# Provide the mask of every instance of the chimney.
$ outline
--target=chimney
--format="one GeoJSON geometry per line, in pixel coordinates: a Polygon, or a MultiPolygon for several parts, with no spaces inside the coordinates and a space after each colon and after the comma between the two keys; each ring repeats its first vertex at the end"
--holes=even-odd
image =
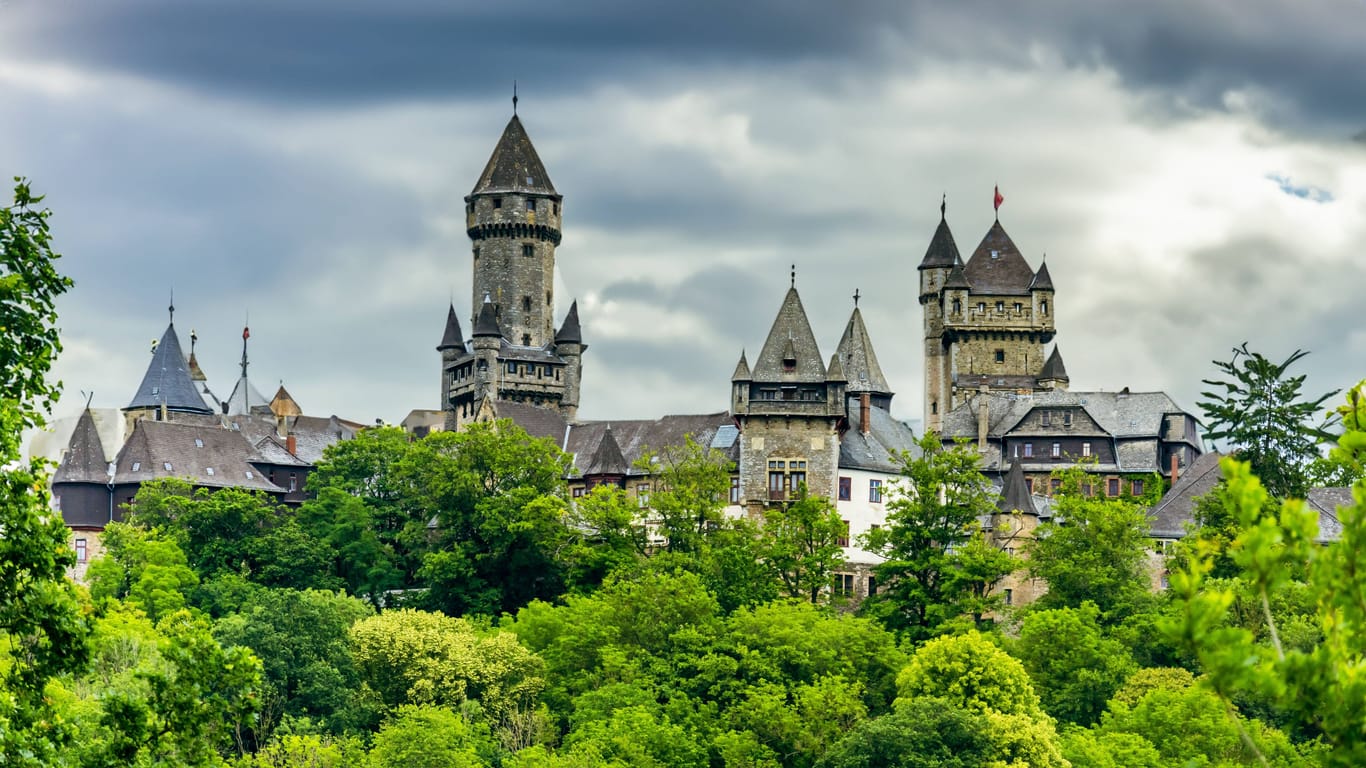
{"type": "Polygon", "coordinates": [[[1171,486],[1174,488],[1179,477],[1179,457],[1177,454],[1173,454],[1170,458],[1170,476],[1171,486]]]}
{"type": "Polygon", "coordinates": [[[864,435],[869,434],[870,430],[871,395],[868,391],[860,394],[860,432],[864,435]]]}
{"type": "Polygon", "coordinates": [[[985,453],[989,427],[988,388],[986,385],[982,385],[979,391],[978,402],[978,444],[979,452],[985,453]]]}
{"type": "Polygon", "coordinates": [[[291,433],[286,436],[286,449],[289,454],[293,456],[297,456],[297,442],[295,434],[291,433]]]}
{"type": "Polygon", "coordinates": [[[163,401],[160,406],[160,421],[168,421],[168,407],[165,401],[163,401]]]}

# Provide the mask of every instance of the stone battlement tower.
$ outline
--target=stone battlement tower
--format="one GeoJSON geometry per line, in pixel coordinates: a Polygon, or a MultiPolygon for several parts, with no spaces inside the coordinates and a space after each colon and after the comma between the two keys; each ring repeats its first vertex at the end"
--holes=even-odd
{"type": "Polygon", "coordinates": [[[571,306],[558,333],[553,326],[555,250],[561,241],[562,201],[518,117],[514,113],[470,195],[465,198],[467,233],[472,243],[472,340],[467,344],[452,305],[439,349],[442,356],[442,400],[450,429],[474,420],[484,399],[519,402],[556,409],[572,420],[576,414],[580,392],[582,342],[576,303],[571,306]]]}
{"type": "Polygon", "coordinates": [[[1029,393],[1068,386],[1067,374],[1057,347],[1045,358],[1045,345],[1054,338],[1054,288],[1045,263],[1034,272],[997,219],[966,263],[962,261],[941,207],[941,219],[921,264],[919,301],[923,309],[925,376],[925,429],[939,432],[944,415],[980,389],[1029,393]]]}

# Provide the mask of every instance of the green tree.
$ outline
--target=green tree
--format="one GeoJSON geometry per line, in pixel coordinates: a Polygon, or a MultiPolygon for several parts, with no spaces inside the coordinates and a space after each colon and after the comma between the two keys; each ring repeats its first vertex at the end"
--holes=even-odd
{"type": "Polygon", "coordinates": [[[1105,710],[1106,704],[1136,667],[1122,643],[1103,636],[1098,620],[1099,612],[1094,603],[1086,602],[1079,607],[1037,611],[1028,614],[1021,625],[1019,639],[1013,650],[1028,672],[1045,710],[1058,720],[1088,726],[1095,722],[1105,710]],[[1059,643],[1058,638],[1066,638],[1066,643],[1059,643]]]}
{"type": "Polygon", "coordinates": [[[492,764],[490,757],[496,752],[486,729],[471,723],[455,712],[438,706],[405,705],[383,726],[375,737],[368,761],[369,768],[484,768],[492,764]]]}
{"type": "Polygon", "coordinates": [[[1334,390],[1308,400],[1302,393],[1305,375],[1289,376],[1288,370],[1309,352],[1297,350],[1279,363],[1249,349],[1246,342],[1234,348],[1231,360],[1212,362],[1226,378],[1202,380],[1211,389],[1202,393],[1203,400],[1198,403],[1206,415],[1206,439],[1225,442],[1238,450],[1238,457],[1247,462],[1273,497],[1302,497],[1307,491],[1306,465],[1318,455],[1319,444],[1333,437],[1321,417],[1324,404],[1341,390],[1334,390]]]}
{"type": "Polygon", "coordinates": [[[897,677],[898,701],[911,701],[923,697],[938,698],[971,712],[993,711],[1032,718],[1046,718],[1028,675],[1021,663],[977,632],[971,632],[965,635],[936,638],[921,646],[897,677]]]}
{"type": "Polygon", "coordinates": [[[888,714],[861,723],[827,753],[818,765],[822,768],[976,768],[989,764],[993,756],[987,725],[982,716],[937,699],[924,698],[904,703],[888,714]]]}
{"type": "Polygon", "coordinates": [[[0,762],[16,765],[48,765],[54,748],[66,740],[67,729],[53,714],[44,690],[51,679],[80,670],[88,660],[87,628],[64,570],[76,562],[62,519],[51,513],[47,490],[47,469],[42,462],[20,464],[23,431],[42,426],[61,385],[47,381],[50,366],[61,347],[57,328],[55,302],[73,283],[56,271],[48,221],[50,211],[38,208],[43,198],[32,194],[26,182],[16,177],[13,204],[0,209],[0,357],[0,468],[0,564],[0,762]]]}
{"type": "Polygon", "coordinates": [[[1087,496],[1083,489],[1090,478],[1080,467],[1060,471],[1061,485],[1055,496],[1055,519],[1038,525],[1034,539],[1027,544],[1028,564],[1031,574],[1047,581],[1049,590],[1037,602],[1042,607],[1079,607],[1090,600],[1100,609],[1102,622],[1113,623],[1148,607],[1151,601],[1150,580],[1147,569],[1147,551],[1151,542],[1145,506],[1131,499],[1087,496]]]}
{"type": "Polygon", "coordinates": [[[762,547],[763,559],[773,571],[787,596],[816,603],[823,592],[829,589],[832,575],[844,562],[842,539],[847,541],[849,533],[847,523],[841,519],[832,502],[825,497],[811,496],[803,483],[798,489],[795,501],[765,511],[762,530],[762,547]]]}
{"type": "Polygon", "coordinates": [[[612,572],[641,563],[648,551],[648,533],[637,502],[621,488],[609,485],[600,485],[575,500],[569,511],[567,523],[571,542],[564,559],[568,565],[568,583],[579,590],[595,588],[612,572]]]}
{"type": "Polygon", "coordinates": [[[371,614],[369,606],[356,598],[329,592],[267,589],[239,613],[222,618],[214,625],[213,634],[225,647],[248,647],[263,663],[260,713],[251,730],[254,744],[264,743],[282,717],[315,719],[334,733],[369,724],[356,694],[360,681],[349,647],[349,628],[357,621],[371,614]]]}
{"type": "Polygon", "coordinates": [[[979,470],[980,455],[965,443],[946,448],[933,433],[919,440],[919,454],[903,453],[902,479],[891,491],[885,526],[864,535],[863,547],[886,559],[874,568],[881,589],[865,602],[865,610],[913,640],[932,636],[940,626],[972,609],[973,581],[955,577],[964,561],[957,551],[972,538],[979,516],[996,513],[998,494],[979,470]]]}
{"type": "Polygon", "coordinates": [[[638,462],[638,467],[652,473],[656,487],[650,498],[650,511],[657,518],[660,532],[667,540],[667,551],[681,553],[699,553],[703,551],[710,533],[718,529],[723,521],[724,500],[729,492],[729,463],[721,452],[699,445],[688,435],[684,445],[667,448],[655,454],[645,454],[638,462]]]}
{"type": "Polygon", "coordinates": [[[103,538],[105,554],[90,564],[87,574],[92,597],[98,600],[119,599],[144,611],[153,621],[186,607],[189,593],[199,582],[184,553],[175,542],[127,523],[114,522],[106,527],[103,538]]]}

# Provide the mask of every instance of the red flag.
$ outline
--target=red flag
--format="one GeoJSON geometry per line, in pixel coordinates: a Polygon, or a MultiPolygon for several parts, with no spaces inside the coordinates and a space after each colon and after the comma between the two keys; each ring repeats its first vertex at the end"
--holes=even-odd
{"type": "Polygon", "coordinates": [[[244,340],[248,340],[250,336],[248,327],[244,327],[242,336],[244,340]]]}
{"type": "Polygon", "coordinates": [[[994,203],[994,209],[998,210],[1003,201],[1003,197],[999,191],[999,186],[995,186],[994,203]]]}

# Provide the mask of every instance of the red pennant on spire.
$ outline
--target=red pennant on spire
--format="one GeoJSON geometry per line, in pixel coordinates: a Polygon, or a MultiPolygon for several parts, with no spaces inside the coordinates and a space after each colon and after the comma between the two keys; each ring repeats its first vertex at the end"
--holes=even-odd
{"type": "Polygon", "coordinates": [[[996,186],[994,196],[994,209],[998,211],[1000,206],[1002,203],[1004,198],[999,191],[999,186],[996,186]]]}
{"type": "Polygon", "coordinates": [[[245,341],[250,338],[249,328],[244,326],[242,337],[245,341]]]}

